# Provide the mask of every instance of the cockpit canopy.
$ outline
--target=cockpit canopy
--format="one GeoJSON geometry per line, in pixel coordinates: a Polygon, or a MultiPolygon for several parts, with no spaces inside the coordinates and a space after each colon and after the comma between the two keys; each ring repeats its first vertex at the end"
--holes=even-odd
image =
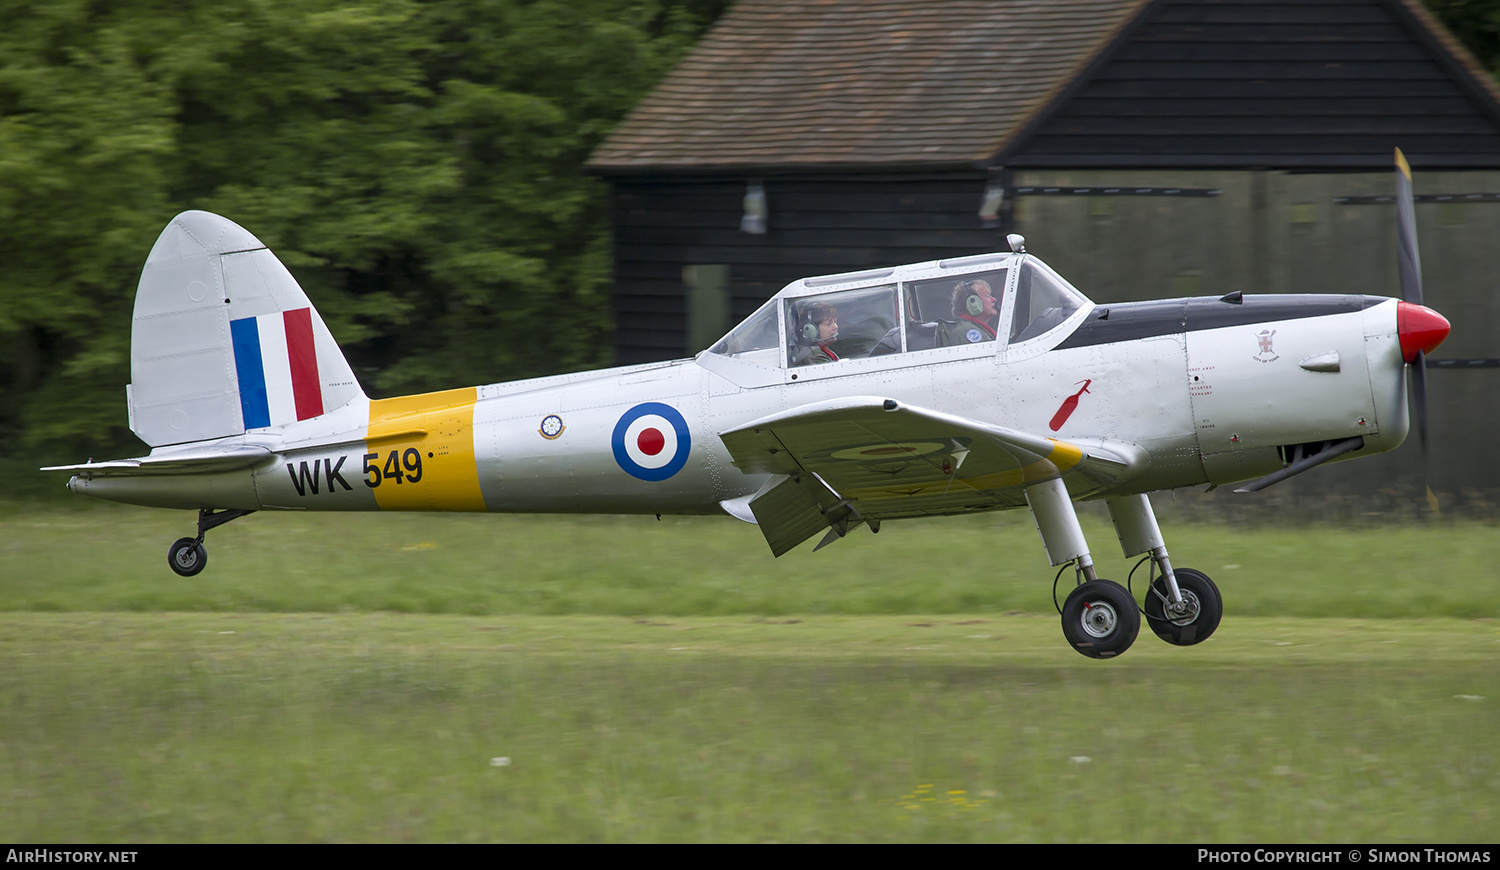
{"type": "Polygon", "coordinates": [[[1091,303],[1036,258],[1023,254],[992,254],[889,269],[805,279],[789,285],[707,351],[709,355],[768,368],[791,369],[825,363],[844,363],[958,347],[987,348],[990,353],[1003,346],[1020,345],[1046,335],[1091,303]]]}

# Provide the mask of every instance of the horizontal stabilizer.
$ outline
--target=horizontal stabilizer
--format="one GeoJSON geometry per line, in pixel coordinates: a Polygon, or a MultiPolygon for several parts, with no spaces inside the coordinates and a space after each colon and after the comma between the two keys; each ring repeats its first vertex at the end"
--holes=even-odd
{"type": "Polygon", "coordinates": [[[223,447],[198,446],[192,449],[160,452],[146,457],[41,468],[45,471],[70,471],[91,476],[149,476],[227,471],[252,467],[277,455],[266,448],[246,445],[235,445],[223,447]]]}

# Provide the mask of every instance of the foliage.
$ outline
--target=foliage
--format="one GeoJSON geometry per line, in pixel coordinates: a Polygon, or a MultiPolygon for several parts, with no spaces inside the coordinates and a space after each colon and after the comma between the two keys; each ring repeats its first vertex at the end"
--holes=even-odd
{"type": "Polygon", "coordinates": [[[249,0],[237,3],[0,2],[0,231],[0,446],[68,458],[128,442],[121,386],[129,380],[129,327],[136,277],[156,234],[179,211],[197,207],[231,216],[276,251],[318,303],[372,395],[486,382],[603,364],[608,361],[609,214],[604,184],[579,170],[589,152],[726,4],[701,0],[249,0]]]}
{"type": "Polygon", "coordinates": [[[1500,0],[1424,0],[1425,4],[1444,24],[1478,59],[1483,66],[1492,73],[1500,73],[1500,0]]]}

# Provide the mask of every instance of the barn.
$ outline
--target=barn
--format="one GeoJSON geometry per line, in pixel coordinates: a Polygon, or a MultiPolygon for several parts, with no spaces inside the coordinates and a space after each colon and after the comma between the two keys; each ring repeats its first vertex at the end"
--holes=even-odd
{"type": "MultiPolygon", "coordinates": [[[[1231,291],[1397,294],[1392,158],[1399,146],[1414,167],[1427,301],[1456,325],[1431,367],[1432,485],[1456,502],[1480,504],[1500,490],[1500,466],[1459,449],[1498,423],[1491,399],[1500,383],[1494,334],[1500,299],[1490,288],[1500,255],[1500,88],[1417,0],[740,0],[592,155],[587,168],[612,183],[614,228],[616,359],[623,364],[688,355],[702,349],[785,284],[800,277],[997,250],[1011,231],[1097,303],[1231,291]]],[[[1316,486],[1370,497],[1420,473],[1420,452],[1406,449],[1373,461],[1320,470],[1316,486]]]]}

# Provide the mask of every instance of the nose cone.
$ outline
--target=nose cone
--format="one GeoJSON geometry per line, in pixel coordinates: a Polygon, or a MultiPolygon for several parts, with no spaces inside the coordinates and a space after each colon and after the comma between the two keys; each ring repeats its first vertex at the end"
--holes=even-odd
{"type": "Polygon", "coordinates": [[[1403,357],[1408,364],[1414,362],[1418,352],[1429,353],[1438,347],[1447,337],[1451,328],[1449,321],[1438,313],[1422,305],[1398,301],[1398,331],[1403,357]]]}

